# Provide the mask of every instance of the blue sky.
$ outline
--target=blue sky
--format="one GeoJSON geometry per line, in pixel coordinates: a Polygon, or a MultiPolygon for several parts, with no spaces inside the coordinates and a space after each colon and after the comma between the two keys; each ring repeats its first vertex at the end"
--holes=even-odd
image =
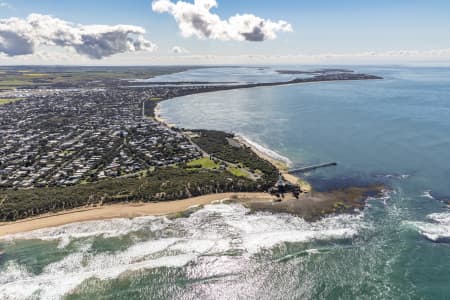
{"type": "MultiPolygon", "coordinates": [[[[212,13],[219,15],[221,19],[226,19],[238,13],[249,13],[264,19],[273,21],[284,20],[292,26],[294,32],[277,32],[275,39],[258,42],[220,40],[208,38],[200,39],[194,36],[183,37],[173,16],[167,13],[159,13],[152,11],[151,0],[94,0],[41,0],[37,1],[23,0],[1,0],[9,6],[0,7],[0,19],[14,17],[25,18],[32,13],[50,15],[66,21],[84,25],[97,24],[113,25],[120,24],[135,25],[146,29],[145,38],[158,45],[158,50],[146,56],[146,63],[151,63],[153,57],[164,57],[168,61],[172,47],[178,46],[189,51],[184,56],[206,55],[217,56],[241,56],[245,55],[264,56],[322,55],[327,54],[346,55],[370,52],[380,53],[404,50],[421,52],[422,51],[450,49],[450,1],[438,0],[380,0],[376,1],[354,0],[333,1],[329,0],[302,1],[286,0],[279,1],[263,0],[218,0],[218,7],[211,10],[212,13]]],[[[15,57],[7,60],[12,61],[19,59],[15,57]]],[[[105,61],[115,61],[109,57],[105,61]]],[[[419,60],[424,58],[417,54],[419,60]]],[[[183,0],[190,3],[194,0],[183,0]]],[[[137,54],[141,59],[143,54],[137,54]]]]}

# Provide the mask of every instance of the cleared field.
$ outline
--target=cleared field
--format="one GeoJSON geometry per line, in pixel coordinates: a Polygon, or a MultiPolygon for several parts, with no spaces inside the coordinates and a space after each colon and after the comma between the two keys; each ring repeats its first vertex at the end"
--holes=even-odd
{"type": "Polygon", "coordinates": [[[25,73],[24,76],[31,77],[43,77],[48,76],[48,74],[40,73],[25,73]]]}
{"type": "Polygon", "coordinates": [[[0,81],[0,86],[22,86],[31,85],[34,84],[26,79],[23,80],[19,78],[9,78],[11,79],[1,80],[0,81]]]}
{"type": "Polygon", "coordinates": [[[230,167],[226,169],[228,170],[226,171],[230,172],[233,175],[237,177],[246,177],[246,178],[248,177],[248,173],[245,172],[241,169],[234,167],[230,167]]]}
{"type": "Polygon", "coordinates": [[[23,98],[0,98],[0,105],[2,105],[10,103],[17,101],[23,100],[23,98]]]}
{"type": "Polygon", "coordinates": [[[187,167],[192,168],[196,168],[213,169],[217,169],[219,166],[220,165],[214,162],[214,161],[207,157],[206,157],[195,160],[191,161],[192,162],[187,163],[187,167]]]}

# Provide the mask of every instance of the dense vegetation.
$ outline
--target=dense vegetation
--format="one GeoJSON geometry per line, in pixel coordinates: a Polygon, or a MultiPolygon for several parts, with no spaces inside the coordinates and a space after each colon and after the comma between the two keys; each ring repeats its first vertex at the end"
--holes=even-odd
{"type": "Polygon", "coordinates": [[[92,205],[129,201],[164,201],[185,198],[207,194],[226,192],[248,192],[261,190],[259,183],[247,179],[234,176],[226,171],[212,170],[191,170],[180,168],[163,168],[152,171],[148,171],[144,177],[110,179],[93,183],[61,188],[38,188],[18,190],[0,190],[0,221],[12,221],[38,215],[49,212],[57,212],[62,210],[92,205]]]}
{"type": "Polygon", "coordinates": [[[241,164],[250,170],[250,172],[261,171],[263,175],[260,183],[263,190],[267,190],[274,185],[278,177],[279,172],[273,165],[255,154],[251,149],[242,145],[239,146],[229,142],[235,135],[219,131],[209,130],[195,130],[193,131],[199,136],[192,139],[198,146],[208,153],[222,160],[237,164],[241,164]]]}

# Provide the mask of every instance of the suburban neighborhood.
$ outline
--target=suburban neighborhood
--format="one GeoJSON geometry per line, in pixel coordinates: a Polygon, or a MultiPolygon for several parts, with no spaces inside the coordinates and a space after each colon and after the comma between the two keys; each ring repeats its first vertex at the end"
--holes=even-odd
{"type": "MultiPolygon", "coordinates": [[[[102,89],[61,91],[56,90],[28,95],[26,99],[0,106],[0,172],[0,188],[23,188],[57,186],[67,186],[85,182],[92,182],[110,177],[129,176],[153,167],[165,166],[198,158],[202,153],[181,134],[146,116],[145,110],[154,106],[145,104],[152,101],[152,92],[156,89],[129,89],[102,89]]],[[[171,94],[163,89],[162,98],[171,94]]]]}

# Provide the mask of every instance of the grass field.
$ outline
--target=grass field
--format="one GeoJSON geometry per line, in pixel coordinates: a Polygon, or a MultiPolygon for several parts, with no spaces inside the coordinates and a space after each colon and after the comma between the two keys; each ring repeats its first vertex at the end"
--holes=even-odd
{"type": "Polygon", "coordinates": [[[24,99],[22,98],[0,98],[0,105],[2,105],[10,103],[24,99]]]}
{"type": "Polygon", "coordinates": [[[23,80],[19,78],[9,78],[5,80],[0,80],[0,86],[23,86],[32,85],[33,83],[28,81],[25,79],[23,80]]]}
{"type": "Polygon", "coordinates": [[[237,177],[248,177],[248,173],[245,172],[241,169],[234,167],[231,167],[227,168],[227,171],[233,175],[237,177]]]}
{"type": "Polygon", "coordinates": [[[48,74],[40,73],[27,73],[23,74],[23,76],[32,77],[43,77],[48,76],[48,74]]]}
{"type": "Polygon", "coordinates": [[[208,169],[217,169],[219,166],[220,165],[214,162],[214,161],[207,157],[204,157],[199,159],[191,161],[192,162],[187,163],[187,167],[195,168],[196,167],[201,166],[201,168],[208,169]]]}

